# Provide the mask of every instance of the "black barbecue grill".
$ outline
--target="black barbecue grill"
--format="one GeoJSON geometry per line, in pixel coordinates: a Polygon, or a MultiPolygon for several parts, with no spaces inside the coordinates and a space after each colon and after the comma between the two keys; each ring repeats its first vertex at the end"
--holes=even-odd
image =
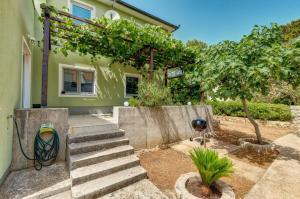
{"type": "MultiPolygon", "coordinates": [[[[207,127],[207,123],[206,120],[205,120],[201,118],[198,118],[192,121],[192,126],[196,132],[199,132],[197,133],[202,134],[201,145],[205,144],[204,145],[206,148],[205,134],[204,129],[205,131],[207,127]]],[[[190,137],[190,141],[193,141],[193,137],[190,137]]]]}

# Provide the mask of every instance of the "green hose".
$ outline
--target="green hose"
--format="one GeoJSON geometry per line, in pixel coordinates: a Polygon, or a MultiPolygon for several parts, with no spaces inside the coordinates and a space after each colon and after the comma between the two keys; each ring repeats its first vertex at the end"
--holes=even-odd
{"type": "Polygon", "coordinates": [[[34,166],[36,170],[41,170],[43,166],[50,166],[52,162],[56,160],[59,150],[59,137],[57,132],[54,128],[52,124],[42,124],[38,130],[37,130],[34,142],[34,158],[30,158],[24,151],[21,142],[20,138],[18,125],[16,119],[17,118],[14,118],[14,122],[16,127],[19,143],[21,150],[22,153],[26,159],[35,161],[34,162],[34,166]],[[51,133],[51,137],[47,140],[43,139],[41,135],[46,132],[51,133]]]}

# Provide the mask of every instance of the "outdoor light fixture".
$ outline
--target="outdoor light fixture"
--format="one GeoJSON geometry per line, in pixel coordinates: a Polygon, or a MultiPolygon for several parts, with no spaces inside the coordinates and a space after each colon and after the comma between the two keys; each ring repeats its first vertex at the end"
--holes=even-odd
{"type": "Polygon", "coordinates": [[[192,104],[190,101],[186,104],[189,106],[193,105],[192,104]]]}
{"type": "Polygon", "coordinates": [[[124,104],[125,107],[128,107],[129,106],[129,102],[127,101],[125,101],[124,104]]]}

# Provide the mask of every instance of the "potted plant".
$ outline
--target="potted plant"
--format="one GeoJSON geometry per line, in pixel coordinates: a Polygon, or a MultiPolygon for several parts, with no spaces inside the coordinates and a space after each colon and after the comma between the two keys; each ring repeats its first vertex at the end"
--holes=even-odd
{"type": "Polygon", "coordinates": [[[193,161],[198,170],[198,174],[194,172],[182,175],[177,181],[175,187],[176,192],[178,197],[182,199],[212,198],[231,199],[235,198],[233,190],[226,184],[219,179],[222,177],[230,176],[233,172],[233,163],[226,157],[221,158],[216,151],[212,150],[199,148],[195,148],[190,154],[193,161]]]}

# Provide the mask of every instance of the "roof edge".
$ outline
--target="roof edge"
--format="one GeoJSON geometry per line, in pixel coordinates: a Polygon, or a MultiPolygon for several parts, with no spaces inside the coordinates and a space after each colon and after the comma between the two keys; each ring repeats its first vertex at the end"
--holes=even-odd
{"type": "Polygon", "coordinates": [[[175,25],[169,22],[154,15],[147,12],[132,5],[121,0],[116,0],[116,4],[117,3],[128,8],[133,10],[139,13],[149,17],[150,18],[151,18],[164,24],[173,28],[174,28],[173,32],[177,30],[180,26],[179,25],[175,25]]]}

